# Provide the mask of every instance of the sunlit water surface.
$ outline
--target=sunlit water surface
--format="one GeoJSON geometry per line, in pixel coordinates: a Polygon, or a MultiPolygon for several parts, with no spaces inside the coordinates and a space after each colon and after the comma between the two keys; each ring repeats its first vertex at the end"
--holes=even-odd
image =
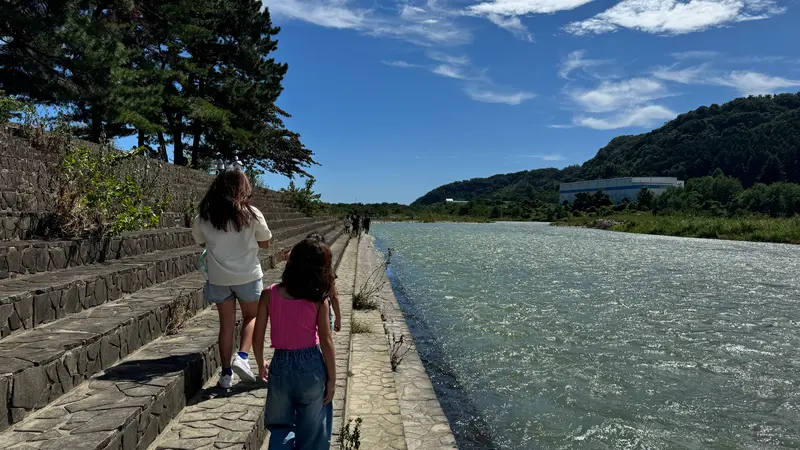
{"type": "Polygon", "coordinates": [[[460,448],[534,449],[538,448],[697,449],[800,447],[800,247],[793,246],[638,235],[525,223],[483,224],[397,224],[374,224],[378,248],[394,247],[391,269],[394,286],[405,311],[411,315],[417,339],[458,436],[460,448]]]}

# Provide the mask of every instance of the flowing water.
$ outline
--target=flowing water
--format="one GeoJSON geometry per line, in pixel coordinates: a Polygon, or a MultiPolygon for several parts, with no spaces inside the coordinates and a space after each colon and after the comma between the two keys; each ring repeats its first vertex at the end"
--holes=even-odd
{"type": "Polygon", "coordinates": [[[374,224],[377,247],[394,249],[390,275],[462,449],[552,449],[743,449],[800,448],[800,247],[796,246],[638,235],[525,223],[481,224],[397,224],[374,224]]]}

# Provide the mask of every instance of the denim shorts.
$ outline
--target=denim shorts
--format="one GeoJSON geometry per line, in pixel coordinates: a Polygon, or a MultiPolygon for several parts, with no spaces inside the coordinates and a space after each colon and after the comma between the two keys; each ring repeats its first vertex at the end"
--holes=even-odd
{"type": "Polygon", "coordinates": [[[226,286],[217,285],[206,282],[203,295],[204,299],[210,303],[221,303],[234,298],[238,299],[241,303],[249,303],[258,301],[263,289],[263,283],[262,278],[254,281],[240,285],[226,286]]]}

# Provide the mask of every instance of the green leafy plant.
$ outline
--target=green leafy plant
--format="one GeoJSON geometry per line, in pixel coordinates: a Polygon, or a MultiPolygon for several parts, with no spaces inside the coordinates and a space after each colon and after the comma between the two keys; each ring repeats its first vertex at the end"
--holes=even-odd
{"type": "Polygon", "coordinates": [[[313,191],[313,186],[315,182],[315,178],[306,178],[305,184],[305,188],[299,188],[294,184],[294,180],[291,180],[287,188],[281,190],[285,197],[288,204],[294,207],[303,213],[310,216],[321,210],[324,206],[320,199],[322,195],[313,191]]]}
{"type": "Polygon", "coordinates": [[[359,449],[361,444],[360,439],[360,427],[362,423],[362,418],[357,418],[354,420],[350,419],[345,423],[342,424],[338,440],[342,450],[355,450],[359,449]]]}
{"type": "Polygon", "coordinates": [[[141,187],[130,175],[121,179],[115,175],[115,168],[122,161],[134,155],[124,153],[95,151],[85,146],[80,146],[73,149],[68,150],[59,168],[59,178],[55,201],[55,212],[51,226],[56,233],[68,236],[93,235],[115,235],[128,231],[133,231],[158,226],[160,206],[146,204],[141,187]]]}
{"type": "Polygon", "coordinates": [[[25,103],[14,98],[6,96],[2,90],[0,90],[0,124],[4,124],[14,119],[18,119],[22,114],[26,107],[25,103]]]}

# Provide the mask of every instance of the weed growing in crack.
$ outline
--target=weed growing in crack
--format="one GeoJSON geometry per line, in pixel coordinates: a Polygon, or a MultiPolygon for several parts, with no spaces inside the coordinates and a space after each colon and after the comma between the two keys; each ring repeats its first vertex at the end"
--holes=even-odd
{"type": "Polygon", "coordinates": [[[390,340],[389,344],[390,346],[390,358],[391,368],[394,373],[397,369],[411,349],[404,341],[404,336],[401,334],[398,340],[393,332],[390,338],[387,334],[387,340],[390,340]]]}
{"type": "Polygon", "coordinates": [[[355,421],[353,419],[349,419],[346,424],[343,423],[340,431],[339,442],[342,450],[355,450],[359,449],[361,444],[360,439],[360,427],[362,423],[362,418],[356,418],[355,421]]]}

